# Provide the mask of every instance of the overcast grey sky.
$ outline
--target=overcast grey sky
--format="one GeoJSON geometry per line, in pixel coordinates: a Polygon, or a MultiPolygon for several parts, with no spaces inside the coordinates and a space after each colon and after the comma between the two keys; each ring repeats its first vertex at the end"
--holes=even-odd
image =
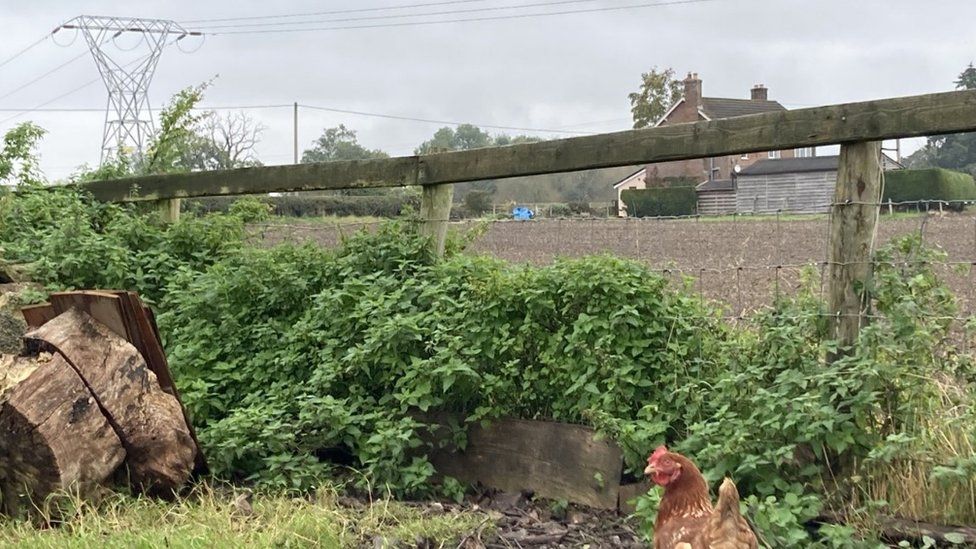
{"type": "MultiPolygon", "coordinates": [[[[164,104],[174,91],[216,77],[203,105],[306,104],[415,117],[534,128],[602,132],[629,128],[628,93],[638,86],[640,73],[655,65],[700,73],[705,96],[746,98],[753,83],[765,83],[771,96],[789,108],[947,90],[965,65],[976,58],[976,1],[962,0],[714,0],[697,3],[517,19],[309,32],[209,36],[201,43],[186,41],[184,48],[200,48],[192,54],[171,47],[164,52],[149,94],[154,108],[164,104]]],[[[0,60],[5,59],[74,15],[86,14],[170,18],[178,21],[368,8],[420,3],[425,0],[248,1],[1,1],[0,6],[0,60]]],[[[104,112],[34,113],[0,123],[0,133],[27,119],[49,130],[41,148],[43,170],[52,178],[64,177],[80,164],[98,162],[104,112]]],[[[358,131],[362,144],[398,155],[407,154],[441,125],[304,110],[300,111],[300,143],[304,148],[327,127],[342,123],[358,131]]],[[[0,69],[0,97],[88,49],[81,38],[62,30],[54,42],[47,40],[0,69]]],[[[0,100],[0,109],[35,107],[98,77],[89,55],[0,100]]],[[[266,126],[258,156],[267,164],[290,163],[292,151],[292,113],[290,107],[247,111],[266,126]]],[[[322,24],[317,26],[352,25],[566,11],[650,3],[656,0],[594,0],[531,8],[413,18],[322,24]]],[[[546,0],[474,0],[468,2],[414,9],[305,17],[322,20],[539,4],[546,0]]],[[[102,108],[107,94],[100,81],[45,106],[102,108]]],[[[239,24],[301,19],[235,21],[239,24]]],[[[0,121],[17,114],[0,111],[0,121]]]]}

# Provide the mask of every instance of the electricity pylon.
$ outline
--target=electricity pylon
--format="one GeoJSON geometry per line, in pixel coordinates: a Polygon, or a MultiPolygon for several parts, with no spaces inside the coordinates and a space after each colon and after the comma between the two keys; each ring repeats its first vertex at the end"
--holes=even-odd
{"type": "Polygon", "coordinates": [[[102,164],[122,153],[128,155],[139,155],[153,133],[154,127],[148,95],[148,89],[160,56],[170,36],[176,36],[174,42],[188,36],[201,34],[188,31],[174,21],[158,19],[130,18],[82,15],[66,22],[57,29],[77,29],[83,34],[108,92],[108,96],[101,154],[102,164]],[[128,51],[120,48],[107,49],[108,44],[114,43],[118,37],[127,33],[141,34],[142,40],[128,51]],[[123,63],[119,57],[131,57],[135,54],[142,54],[136,58],[123,63]]]}

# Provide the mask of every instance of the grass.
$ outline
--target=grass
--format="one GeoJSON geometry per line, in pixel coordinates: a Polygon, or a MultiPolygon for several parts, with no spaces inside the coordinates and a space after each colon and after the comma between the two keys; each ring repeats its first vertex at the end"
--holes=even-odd
{"type": "Polygon", "coordinates": [[[111,494],[95,505],[67,495],[59,498],[61,508],[67,510],[63,522],[53,528],[22,520],[0,519],[0,547],[60,548],[116,547],[135,548],[168,547],[186,548],[233,547],[342,547],[373,546],[377,538],[383,538],[379,545],[392,547],[398,542],[416,543],[419,539],[425,540],[433,547],[456,547],[461,539],[474,532],[490,533],[491,525],[480,513],[451,511],[437,512],[388,500],[380,500],[366,506],[342,506],[335,490],[321,489],[310,498],[295,498],[280,494],[253,495],[251,514],[242,513],[234,501],[239,494],[202,484],[177,502],[165,502],[148,498],[111,494]]]}

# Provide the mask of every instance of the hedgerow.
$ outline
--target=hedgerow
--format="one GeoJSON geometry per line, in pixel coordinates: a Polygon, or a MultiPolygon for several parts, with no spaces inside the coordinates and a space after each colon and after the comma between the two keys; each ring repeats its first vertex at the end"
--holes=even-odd
{"type": "MultiPolygon", "coordinates": [[[[292,490],[308,490],[324,477],[353,470],[364,485],[383,486],[402,496],[457,490],[457,483],[435,484],[425,442],[433,412],[451,412],[464,423],[510,417],[554,419],[591,425],[617,441],[624,450],[629,474],[638,476],[648,451],[662,441],[695,458],[711,481],[732,474],[765,538],[775,546],[812,546],[805,524],[828,508],[897,512],[902,501],[885,500],[909,469],[923,472],[950,501],[973,501],[972,475],[976,470],[976,416],[971,405],[976,377],[970,356],[952,343],[956,302],[930,268],[936,254],[911,237],[884,248],[871,287],[872,317],[855,346],[836,362],[826,358],[838,349],[828,336],[827,316],[816,291],[806,290],[735,326],[691,289],[673,285],[641,263],[607,256],[561,261],[538,268],[463,254],[457,241],[443,260],[431,256],[426,240],[398,221],[349,237],[334,251],[299,245],[260,249],[245,244],[245,224],[265,210],[250,201],[225,214],[192,217],[167,226],[131,207],[97,204],[76,191],[29,188],[0,197],[0,243],[5,261],[24,264],[47,288],[108,287],[135,290],[155,300],[171,366],[216,475],[292,490]],[[955,440],[951,453],[942,441],[955,440]]],[[[973,523],[976,509],[925,500],[916,507],[917,518],[973,523]]],[[[827,528],[820,543],[854,547],[851,536],[870,540],[871,523],[857,529],[827,528]]],[[[641,501],[642,513],[653,511],[654,497],[641,501]]]]}

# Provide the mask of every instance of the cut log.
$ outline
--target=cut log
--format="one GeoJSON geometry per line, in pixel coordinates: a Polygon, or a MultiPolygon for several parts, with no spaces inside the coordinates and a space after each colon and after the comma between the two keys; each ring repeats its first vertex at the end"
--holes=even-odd
{"type": "Polygon", "coordinates": [[[132,483],[138,489],[159,495],[171,494],[187,481],[193,468],[196,446],[192,439],[180,405],[176,398],[162,390],[156,378],[137,349],[111,329],[80,310],[71,309],[25,336],[29,343],[42,348],[48,347],[61,353],[84,381],[118,435],[127,452],[126,461],[132,483]]]}
{"type": "Polygon", "coordinates": [[[16,515],[43,501],[47,496],[60,490],[72,490],[83,496],[105,483],[123,461],[125,454],[122,444],[83,381],[61,355],[42,354],[36,357],[4,357],[0,366],[0,489],[0,513],[16,515]]]}
{"type": "Polygon", "coordinates": [[[159,334],[151,310],[143,304],[135,292],[87,290],[85,291],[57,292],[50,295],[51,304],[22,309],[22,312],[29,326],[36,328],[45,324],[57,316],[73,308],[85,312],[133,345],[140,353],[163,390],[176,398],[179,403],[196,450],[194,474],[201,475],[208,473],[207,465],[188,416],[181,402],[179,393],[172,379],[159,334]]]}

